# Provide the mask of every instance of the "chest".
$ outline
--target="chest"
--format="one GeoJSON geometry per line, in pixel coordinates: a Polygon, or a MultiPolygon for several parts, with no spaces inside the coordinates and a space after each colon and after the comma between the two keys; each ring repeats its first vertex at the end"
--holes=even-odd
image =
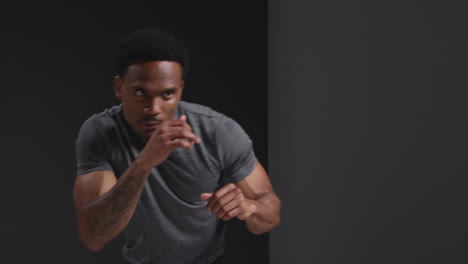
{"type": "Polygon", "coordinates": [[[213,192],[222,184],[221,171],[218,166],[212,155],[203,150],[193,148],[189,150],[183,149],[177,149],[161,164],[155,168],[153,176],[155,177],[157,184],[165,184],[169,188],[171,193],[189,203],[200,201],[200,193],[213,192]]]}
{"type": "MultiPolygon", "coordinates": [[[[201,144],[188,149],[179,148],[174,150],[164,162],[152,169],[151,173],[145,186],[142,197],[142,202],[145,203],[145,197],[150,197],[155,195],[161,199],[178,200],[182,203],[196,204],[200,202],[200,194],[206,192],[211,193],[217,190],[222,184],[221,170],[215,154],[211,149],[201,144]]],[[[112,163],[117,176],[122,175],[135,159],[141,149],[133,146],[129,148],[120,148],[114,152],[112,163]]]]}

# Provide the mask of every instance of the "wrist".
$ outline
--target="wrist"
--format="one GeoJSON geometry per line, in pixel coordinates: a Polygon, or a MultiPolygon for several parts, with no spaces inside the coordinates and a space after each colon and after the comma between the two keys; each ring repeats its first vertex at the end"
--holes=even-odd
{"type": "Polygon", "coordinates": [[[249,199],[248,200],[248,209],[249,215],[247,219],[252,220],[257,217],[258,209],[257,203],[255,200],[249,199]]]}
{"type": "Polygon", "coordinates": [[[143,173],[149,173],[154,166],[152,166],[149,162],[139,155],[135,160],[133,163],[134,166],[137,170],[142,172],[143,173]]]}

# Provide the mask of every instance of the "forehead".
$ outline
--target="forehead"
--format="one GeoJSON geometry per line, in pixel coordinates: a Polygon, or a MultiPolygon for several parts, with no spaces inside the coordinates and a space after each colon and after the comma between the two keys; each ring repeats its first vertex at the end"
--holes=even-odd
{"type": "Polygon", "coordinates": [[[182,69],[181,65],[177,62],[169,61],[151,61],[149,62],[137,62],[132,64],[128,66],[127,70],[124,75],[124,79],[130,82],[146,82],[144,83],[153,82],[180,82],[182,79],[182,69]]]}

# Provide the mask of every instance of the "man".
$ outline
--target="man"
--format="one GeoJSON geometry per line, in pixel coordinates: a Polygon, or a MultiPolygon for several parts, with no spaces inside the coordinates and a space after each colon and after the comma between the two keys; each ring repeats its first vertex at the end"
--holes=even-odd
{"type": "Polygon", "coordinates": [[[125,239],[122,256],[130,263],[221,263],[224,250],[225,222],[235,217],[246,222],[248,230],[255,234],[261,234],[269,231],[279,224],[280,201],[273,191],[267,174],[255,157],[250,139],[235,121],[207,107],[180,101],[188,68],[188,54],[184,47],[173,35],[157,30],[141,30],[127,36],[121,43],[121,51],[117,62],[118,74],[114,80],[115,94],[123,103],[92,116],[83,123],[76,142],[77,164],[77,175],[74,187],[74,199],[77,215],[80,238],[90,250],[97,251],[122,232],[125,239]]]}

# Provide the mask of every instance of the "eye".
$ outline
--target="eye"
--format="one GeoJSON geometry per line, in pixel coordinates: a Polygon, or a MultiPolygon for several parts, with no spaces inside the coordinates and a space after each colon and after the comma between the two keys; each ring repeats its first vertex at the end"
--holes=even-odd
{"type": "Polygon", "coordinates": [[[175,92],[174,90],[169,90],[171,91],[167,91],[162,94],[163,98],[168,99],[169,99],[173,96],[175,92]]]}
{"type": "Polygon", "coordinates": [[[137,88],[135,92],[136,96],[144,96],[146,94],[144,89],[140,88],[137,88]]]}

